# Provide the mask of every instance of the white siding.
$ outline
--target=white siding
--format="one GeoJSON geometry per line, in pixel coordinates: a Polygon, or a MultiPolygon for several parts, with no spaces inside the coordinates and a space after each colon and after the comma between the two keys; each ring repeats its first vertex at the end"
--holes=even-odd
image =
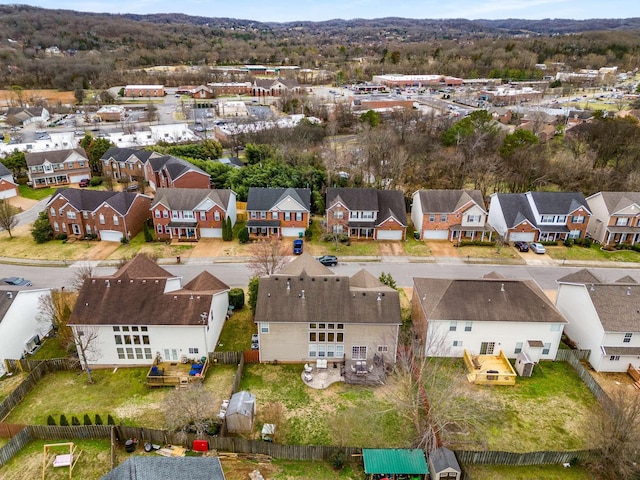
{"type": "Polygon", "coordinates": [[[592,215],[589,219],[586,233],[592,238],[598,242],[602,243],[605,239],[606,229],[609,219],[609,214],[605,204],[601,193],[597,193],[587,198],[587,202],[592,215]]]}
{"type": "Polygon", "coordinates": [[[488,222],[494,229],[497,233],[503,237],[505,236],[508,229],[502,210],[500,203],[496,194],[493,194],[491,197],[488,215],[488,222]]]}
{"type": "MultiPolygon", "coordinates": [[[[415,230],[420,232],[422,229],[423,220],[423,216],[422,205],[421,206],[419,191],[418,191],[413,194],[413,201],[411,211],[411,219],[415,230]]],[[[413,235],[413,232],[410,233],[413,235]]]]}

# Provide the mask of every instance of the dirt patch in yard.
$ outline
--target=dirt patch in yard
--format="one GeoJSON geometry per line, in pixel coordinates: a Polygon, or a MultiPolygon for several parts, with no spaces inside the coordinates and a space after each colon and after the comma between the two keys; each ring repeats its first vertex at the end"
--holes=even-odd
{"type": "Polygon", "coordinates": [[[596,372],[587,366],[589,372],[608,395],[611,395],[618,390],[622,389],[630,395],[640,395],[640,392],[634,387],[632,378],[625,372],[596,372]]]}
{"type": "Polygon", "coordinates": [[[121,244],[116,242],[112,242],[99,241],[95,245],[82,255],[81,260],[88,260],[92,261],[105,259],[119,248],[121,244]]]}
{"type": "Polygon", "coordinates": [[[388,241],[382,241],[378,243],[378,251],[379,255],[384,256],[403,256],[406,254],[403,247],[401,242],[388,241]]]}
{"type": "Polygon", "coordinates": [[[434,257],[456,257],[460,255],[457,248],[452,245],[455,245],[448,241],[429,241],[428,246],[431,252],[434,257]]]}
{"type": "Polygon", "coordinates": [[[26,211],[37,203],[37,200],[30,199],[19,196],[15,196],[8,199],[8,203],[17,208],[21,211],[26,211]]]}

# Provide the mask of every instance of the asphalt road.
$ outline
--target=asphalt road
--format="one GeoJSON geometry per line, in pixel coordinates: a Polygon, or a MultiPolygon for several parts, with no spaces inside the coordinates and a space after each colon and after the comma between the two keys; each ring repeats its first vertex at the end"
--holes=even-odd
{"type": "MultiPolygon", "coordinates": [[[[580,270],[581,267],[483,265],[438,263],[358,262],[346,262],[330,268],[337,274],[350,276],[363,268],[377,277],[383,272],[390,273],[399,286],[412,286],[412,277],[443,278],[479,278],[490,272],[497,272],[509,279],[534,279],[544,290],[552,290],[557,288],[556,280],[570,273],[580,270]]],[[[29,279],[34,283],[32,288],[61,287],[70,287],[78,269],[72,267],[27,266],[0,264],[0,277],[17,276],[29,279]]],[[[161,265],[174,275],[182,276],[185,284],[205,269],[232,287],[246,287],[252,275],[245,263],[217,263],[208,265],[161,265]]],[[[640,283],[640,271],[633,268],[590,268],[598,277],[607,282],[616,280],[625,275],[630,275],[640,283]]],[[[109,275],[116,270],[111,267],[95,268],[95,275],[109,275]]]]}

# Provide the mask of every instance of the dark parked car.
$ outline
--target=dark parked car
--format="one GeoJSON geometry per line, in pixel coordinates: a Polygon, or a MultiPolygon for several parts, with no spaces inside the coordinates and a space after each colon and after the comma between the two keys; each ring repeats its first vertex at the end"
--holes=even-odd
{"type": "Polygon", "coordinates": [[[6,277],[8,278],[3,278],[2,281],[7,284],[14,286],[32,286],[32,282],[26,279],[19,277],[6,277]]]}
{"type": "Polygon", "coordinates": [[[515,241],[514,243],[514,247],[518,249],[521,252],[525,252],[529,251],[529,246],[526,242],[520,241],[515,241]]]}
{"type": "Polygon", "coordinates": [[[87,187],[90,185],[90,181],[88,178],[84,178],[80,180],[78,185],[80,186],[78,187],[87,187]]]}
{"type": "Polygon", "coordinates": [[[293,241],[293,252],[295,255],[299,255],[303,253],[303,240],[301,239],[297,239],[293,241]]]}
{"type": "Polygon", "coordinates": [[[318,258],[319,262],[326,266],[336,266],[338,262],[338,260],[336,256],[330,255],[325,255],[318,258]]]}

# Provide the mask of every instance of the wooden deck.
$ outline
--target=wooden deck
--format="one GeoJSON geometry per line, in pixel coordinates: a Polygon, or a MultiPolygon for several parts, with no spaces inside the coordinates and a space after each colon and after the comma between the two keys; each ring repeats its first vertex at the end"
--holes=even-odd
{"type": "Polygon", "coordinates": [[[502,350],[498,355],[472,355],[465,349],[463,358],[469,372],[467,378],[469,382],[480,385],[515,385],[517,375],[508,359],[502,350]]]}
{"type": "Polygon", "coordinates": [[[182,363],[177,361],[173,362],[160,362],[154,361],[148,372],[146,380],[146,385],[150,387],[176,386],[187,385],[194,382],[201,382],[205,379],[206,373],[209,367],[209,362],[207,357],[200,374],[190,374],[192,367],[192,362],[182,363]],[[153,374],[154,371],[159,373],[153,374]],[[153,370],[155,366],[157,370],[153,370]]]}

